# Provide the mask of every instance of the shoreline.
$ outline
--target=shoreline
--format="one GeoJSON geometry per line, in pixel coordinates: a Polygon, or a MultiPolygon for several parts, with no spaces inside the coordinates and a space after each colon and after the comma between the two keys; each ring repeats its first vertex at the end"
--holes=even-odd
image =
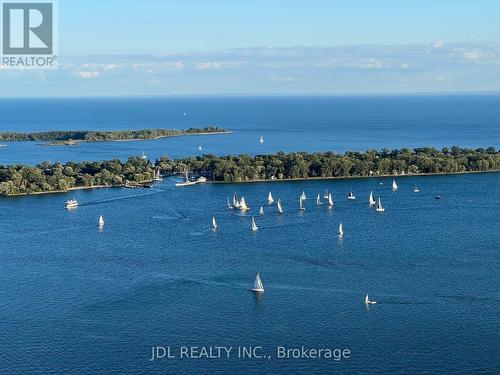
{"type": "MultiPolygon", "coordinates": [[[[205,184],[239,184],[262,183],[272,183],[317,180],[334,180],[357,179],[392,178],[418,177],[441,176],[447,176],[492,173],[500,173],[500,168],[499,170],[477,171],[468,171],[448,173],[433,173],[411,174],[399,175],[395,174],[391,174],[372,176],[353,176],[331,177],[316,177],[274,180],[269,179],[265,180],[262,179],[258,180],[235,182],[231,181],[212,181],[208,180],[205,184]]],[[[0,196],[0,198],[6,198],[21,197],[35,195],[55,194],[68,193],[79,190],[99,189],[106,188],[126,188],[122,185],[96,185],[92,186],[83,186],[73,187],[66,190],[45,191],[39,192],[16,194],[12,194],[0,196]]],[[[138,184],[155,183],[152,179],[151,181],[142,181],[138,184]]]]}
{"type": "MultiPolygon", "coordinates": [[[[156,140],[166,138],[171,138],[187,136],[212,135],[219,135],[230,134],[234,131],[219,131],[217,132],[209,132],[191,133],[171,135],[166,135],[149,138],[129,138],[125,139],[105,140],[80,140],[62,141],[58,141],[43,143],[35,143],[35,145],[40,146],[48,147],[55,146],[78,146],[79,143],[94,143],[117,142],[126,142],[143,141],[156,140]]],[[[27,142],[25,141],[15,141],[18,142],[27,142]]],[[[5,141],[8,142],[15,142],[13,141],[5,141]]],[[[37,142],[36,140],[31,142],[37,142]]]]}
{"type": "Polygon", "coordinates": [[[273,180],[269,179],[263,179],[247,181],[211,181],[209,180],[205,183],[214,184],[236,184],[259,183],[266,183],[289,182],[299,181],[322,180],[333,180],[356,179],[364,179],[385,178],[389,177],[396,178],[414,177],[439,176],[448,176],[470,174],[495,173],[500,173],[500,169],[496,170],[478,171],[448,172],[450,173],[435,173],[403,174],[389,174],[370,176],[352,176],[330,177],[315,177],[283,179],[277,179],[273,180]]]}

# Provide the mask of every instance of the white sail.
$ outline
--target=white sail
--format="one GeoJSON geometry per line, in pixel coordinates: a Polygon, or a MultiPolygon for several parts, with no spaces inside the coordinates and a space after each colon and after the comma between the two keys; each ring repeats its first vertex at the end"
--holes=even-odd
{"type": "Polygon", "coordinates": [[[212,219],[212,227],[213,229],[217,229],[218,226],[216,220],[214,216],[212,219]]]}
{"type": "Polygon", "coordinates": [[[304,198],[303,200],[302,195],[299,199],[299,210],[305,210],[304,203],[304,198]]]}
{"type": "Polygon", "coordinates": [[[343,226],[342,221],[339,225],[338,233],[339,237],[343,237],[344,232],[343,230],[343,226]]]}
{"type": "Polygon", "coordinates": [[[385,208],[383,208],[380,197],[378,199],[376,210],[378,212],[384,212],[385,210],[385,208]]]}
{"type": "Polygon", "coordinates": [[[100,215],[99,218],[98,222],[99,226],[99,227],[103,227],[105,223],[102,215],[100,215]]]}
{"type": "Polygon", "coordinates": [[[202,146],[200,146],[202,145],[198,146],[198,150],[201,151],[202,150],[202,146]]]}
{"type": "Polygon", "coordinates": [[[264,292],[264,286],[261,277],[259,273],[257,273],[256,277],[252,290],[254,292],[264,292]]]}
{"type": "Polygon", "coordinates": [[[301,195],[300,196],[300,197],[302,200],[306,200],[307,198],[305,192],[303,191],[301,195]]]}
{"type": "Polygon", "coordinates": [[[371,190],[369,197],[369,205],[374,205],[376,203],[374,197],[373,193],[371,190]]]}
{"type": "Polygon", "coordinates": [[[262,135],[259,140],[259,141],[262,145],[264,143],[264,139],[262,135]]]}
{"type": "Polygon", "coordinates": [[[259,214],[260,212],[260,215],[264,215],[264,209],[262,205],[260,208],[259,214]]]}
{"type": "Polygon", "coordinates": [[[323,199],[328,199],[329,194],[328,189],[325,189],[325,192],[323,197],[325,198],[323,199]]]}
{"type": "Polygon", "coordinates": [[[353,192],[351,190],[348,195],[348,199],[351,200],[355,200],[356,198],[353,192]]]}
{"type": "Polygon", "coordinates": [[[233,207],[230,202],[229,197],[227,199],[227,207],[228,209],[232,209],[233,207]]]}
{"type": "Polygon", "coordinates": [[[365,304],[369,304],[370,302],[368,294],[367,294],[365,298],[365,304]]]}
{"type": "Polygon", "coordinates": [[[242,195],[241,201],[240,199],[239,206],[240,210],[241,210],[245,211],[250,209],[249,208],[246,202],[244,197],[242,195]]]}
{"type": "Polygon", "coordinates": [[[318,206],[321,205],[322,205],[321,198],[320,199],[320,194],[318,193],[317,197],[316,202],[318,206]]]}
{"type": "Polygon", "coordinates": [[[278,212],[281,214],[283,214],[283,210],[282,208],[281,201],[282,200],[278,199],[277,206],[278,212]]]}
{"type": "Polygon", "coordinates": [[[329,193],[328,196],[328,205],[329,207],[333,207],[334,205],[333,199],[331,193],[329,193]]]}
{"type": "Polygon", "coordinates": [[[392,184],[392,190],[394,191],[398,189],[398,185],[396,183],[395,179],[393,179],[392,184]]]}
{"type": "Polygon", "coordinates": [[[240,208],[240,204],[238,198],[237,193],[234,193],[233,198],[233,207],[236,208],[240,208]]]}
{"type": "Polygon", "coordinates": [[[418,186],[415,185],[414,188],[413,192],[414,191],[416,193],[420,191],[418,187],[418,186]]]}
{"type": "Polygon", "coordinates": [[[254,217],[252,217],[252,229],[253,231],[257,231],[258,230],[258,226],[256,224],[254,217]]]}
{"type": "Polygon", "coordinates": [[[271,192],[269,192],[268,197],[268,204],[271,205],[274,203],[274,199],[271,192]]]}

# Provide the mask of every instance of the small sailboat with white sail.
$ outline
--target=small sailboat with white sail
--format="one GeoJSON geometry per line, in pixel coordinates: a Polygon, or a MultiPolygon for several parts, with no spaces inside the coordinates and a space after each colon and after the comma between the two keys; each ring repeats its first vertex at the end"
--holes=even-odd
{"type": "Polygon", "coordinates": [[[328,197],[327,198],[328,202],[328,206],[329,208],[333,208],[334,204],[333,197],[332,199],[332,194],[330,193],[328,193],[328,197]]]}
{"type": "Polygon", "coordinates": [[[338,236],[340,239],[343,238],[344,233],[343,228],[343,226],[342,221],[339,225],[338,234],[338,236]]]}
{"type": "Polygon", "coordinates": [[[261,278],[260,273],[257,273],[255,281],[252,290],[251,288],[252,292],[261,293],[265,292],[264,291],[264,286],[261,278]]]}
{"type": "Polygon", "coordinates": [[[348,200],[352,200],[351,201],[356,199],[356,197],[352,191],[351,190],[348,194],[348,200]]]}
{"type": "Polygon", "coordinates": [[[261,206],[259,212],[260,215],[264,215],[264,208],[265,207],[261,206]]]}
{"type": "Polygon", "coordinates": [[[280,214],[283,214],[284,213],[283,210],[282,206],[281,201],[282,200],[278,199],[277,204],[277,209],[280,214]]]}
{"type": "Polygon", "coordinates": [[[393,179],[392,184],[392,190],[395,191],[398,189],[398,186],[395,180],[396,179],[393,179]]]}
{"type": "Polygon", "coordinates": [[[98,224],[99,228],[103,228],[105,224],[105,223],[104,219],[102,215],[99,216],[98,224]]]}
{"type": "Polygon", "coordinates": [[[299,198],[299,210],[304,211],[305,211],[304,200],[301,195],[299,198]]]}
{"type": "Polygon", "coordinates": [[[329,193],[328,189],[325,189],[325,191],[323,197],[324,199],[328,199],[329,193]]]}
{"type": "Polygon", "coordinates": [[[215,230],[218,228],[218,227],[215,217],[212,217],[212,229],[215,230]]]}
{"type": "Polygon", "coordinates": [[[373,191],[370,191],[369,200],[369,205],[371,206],[375,204],[376,202],[374,198],[373,191]]]}
{"type": "Polygon", "coordinates": [[[252,221],[251,226],[253,232],[254,230],[254,232],[258,230],[258,226],[256,224],[254,217],[252,217],[252,221]]]}
{"type": "Polygon", "coordinates": [[[227,209],[232,209],[234,208],[231,204],[228,196],[227,199],[227,209]]]}
{"type": "Polygon", "coordinates": [[[318,194],[316,200],[317,205],[320,206],[322,205],[322,200],[321,202],[320,194],[318,194]]]}
{"type": "Polygon", "coordinates": [[[380,197],[379,196],[376,208],[377,213],[378,212],[384,212],[385,210],[385,209],[382,205],[380,197]]]}
{"type": "Polygon", "coordinates": [[[239,209],[242,211],[246,211],[250,209],[246,202],[245,198],[242,196],[239,203],[239,209]]]}
{"type": "Polygon", "coordinates": [[[241,208],[240,207],[240,205],[237,193],[235,192],[233,195],[233,207],[237,209],[241,208]]]}
{"type": "Polygon", "coordinates": [[[417,185],[415,185],[413,191],[414,193],[418,193],[420,191],[417,185]]]}
{"type": "Polygon", "coordinates": [[[373,300],[370,300],[368,294],[365,297],[365,301],[364,301],[366,305],[377,304],[377,302],[373,300]]]}
{"type": "Polygon", "coordinates": [[[163,181],[163,178],[161,176],[160,168],[157,168],[155,171],[154,177],[153,180],[158,182],[159,181],[163,181]]]}
{"type": "Polygon", "coordinates": [[[264,139],[262,135],[259,140],[259,143],[262,144],[264,143],[264,139]]]}
{"type": "Polygon", "coordinates": [[[143,159],[147,159],[148,158],[145,153],[145,151],[143,151],[142,154],[141,158],[143,159]]]}
{"type": "Polygon", "coordinates": [[[271,205],[274,203],[274,199],[272,194],[271,191],[269,191],[268,196],[268,204],[271,205]]]}
{"type": "Polygon", "coordinates": [[[300,196],[300,197],[302,200],[306,200],[307,198],[305,192],[303,191],[300,196]]]}

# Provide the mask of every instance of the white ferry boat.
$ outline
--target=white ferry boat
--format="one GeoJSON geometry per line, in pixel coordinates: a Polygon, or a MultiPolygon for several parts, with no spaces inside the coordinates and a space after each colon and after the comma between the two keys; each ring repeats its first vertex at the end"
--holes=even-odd
{"type": "Polygon", "coordinates": [[[65,209],[68,209],[75,208],[79,205],[78,204],[77,200],[73,199],[71,200],[69,200],[65,202],[65,209]]]}

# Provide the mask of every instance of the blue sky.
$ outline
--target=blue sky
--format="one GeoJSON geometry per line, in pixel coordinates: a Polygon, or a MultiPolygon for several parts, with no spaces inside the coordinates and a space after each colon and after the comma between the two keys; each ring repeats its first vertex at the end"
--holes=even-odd
{"type": "Polygon", "coordinates": [[[417,1],[385,0],[338,1],[218,0],[89,0],[83,1],[59,0],[59,69],[55,71],[15,71],[0,68],[0,96],[126,95],[267,94],[322,94],[396,92],[430,92],[500,90],[500,0],[417,1]]]}

